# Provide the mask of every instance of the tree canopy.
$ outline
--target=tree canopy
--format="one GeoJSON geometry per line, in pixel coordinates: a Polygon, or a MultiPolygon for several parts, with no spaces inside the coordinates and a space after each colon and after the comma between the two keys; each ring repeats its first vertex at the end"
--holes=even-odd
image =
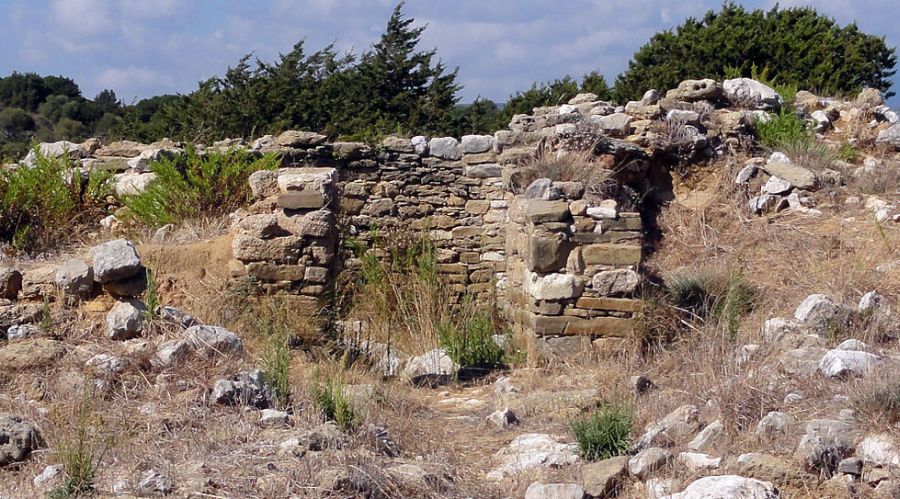
{"type": "Polygon", "coordinates": [[[776,84],[795,85],[799,88],[827,95],[856,92],[866,86],[888,92],[896,61],[895,49],[887,46],[884,38],[862,33],[855,23],[842,27],[833,20],[808,7],[749,11],[733,3],[727,3],[718,11],[709,11],[700,19],[690,18],[674,29],[657,33],[635,53],[626,71],[617,78],[614,92],[619,101],[637,99],[649,87],[661,90],[672,88],[685,79],[755,76],[776,84]]]}

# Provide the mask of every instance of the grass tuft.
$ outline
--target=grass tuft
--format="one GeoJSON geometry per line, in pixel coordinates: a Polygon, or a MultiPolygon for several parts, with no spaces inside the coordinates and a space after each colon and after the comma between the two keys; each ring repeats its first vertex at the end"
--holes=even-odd
{"type": "Polygon", "coordinates": [[[361,417],[354,409],[350,400],[346,393],[344,385],[339,378],[333,378],[322,382],[317,379],[313,379],[311,391],[313,401],[327,421],[334,421],[338,427],[345,431],[355,429],[361,422],[361,417]]]}
{"type": "Polygon", "coordinates": [[[495,369],[501,367],[505,364],[505,353],[503,349],[493,338],[494,330],[494,324],[490,314],[481,310],[477,310],[469,317],[457,322],[447,319],[440,322],[436,328],[439,343],[445,350],[450,358],[462,368],[495,369]]]}
{"type": "Polygon", "coordinates": [[[605,459],[622,455],[628,452],[634,417],[633,408],[628,404],[618,402],[605,404],[596,409],[589,415],[570,421],[570,427],[575,437],[582,458],[592,461],[605,459]]]}
{"type": "Polygon", "coordinates": [[[812,135],[805,122],[793,111],[781,110],[778,115],[770,116],[768,120],[758,120],[755,125],[756,133],[761,145],[767,148],[775,150],[806,150],[812,142],[812,135]]]}
{"type": "Polygon", "coordinates": [[[50,492],[49,497],[54,498],[61,498],[72,497],[91,491],[105,455],[110,447],[110,442],[106,440],[101,442],[96,433],[96,426],[102,424],[102,420],[98,421],[92,410],[90,397],[86,395],[76,409],[74,431],[56,445],[54,451],[65,473],[65,478],[62,485],[50,492]]]}

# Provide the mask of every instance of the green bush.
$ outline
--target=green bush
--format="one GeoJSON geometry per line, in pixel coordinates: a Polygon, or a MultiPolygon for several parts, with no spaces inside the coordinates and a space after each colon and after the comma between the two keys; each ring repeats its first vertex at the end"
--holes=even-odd
{"type": "Polygon", "coordinates": [[[772,149],[779,149],[792,151],[809,149],[812,139],[812,134],[803,120],[793,111],[782,110],[778,115],[770,116],[768,120],[756,120],[755,129],[760,143],[765,147],[772,149]]]}
{"type": "Polygon", "coordinates": [[[18,250],[28,252],[46,250],[59,241],[70,238],[75,227],[82,224],[94,224],[104,211],[103,205],[104,189],[108,187],[111,178],[107,172],[92,171],[86,180],[66,157],[51,158],[43,156],[37,148],[33,167],[21,167],[0,171],[0,236],[18,250]]]}
{"type": "MultiPolygon", "coordinates": [[[[699,18],[690,18],[673,29],[658,32],[634,54],[626,70],[616,80],[614,92],[620,102],[638,99],[647,89],[655,88],[661,91],[674,88],[683,80],[694,78],[755,77],[780,85],[791,85],[826,95],[857,92],[864,87],[876,88],[890,95],[891,80],[896,62],[895,49],[887,44],[884,38],[862,32],[854,22],[844,26],[808,7],[794,8],[748,9],[729,1],[717,10],[711,10],[699,18]]],[[[787,101],[791,96],[781,94],[787,101]]]]}
{"type": "Polygon", "coordinates": [[[624,403],[612,403],[602,405],[587,416],[576,419],[570,422],[570,427],[575,436],[579,451],[583,458],[589,460],[600,460],[618,456],[625,454],[629,448],[634,416],[632,407],[624,403]]]}
{"type": "Polygon", "coordinates": [[[248,178],[255,171],[276,169],[280,163],[278,157],[272,153],[257,157],[244,150],[233,149],[223,152],[212,151],[201,154],[190,147],[183,155],[151,162],[150,168],[157,177],[143,193],[123,199],[129,217],[150,226],[158,226],[178,222],[201,215],[218,215],[226,213],[245,203],[250,197],[248,178]]]}
{"type": "Polygon", "coordinates": [[[449,320],[444,320],[437,324],[436,329],[439,342],[453,361],[462,368],[479,368],[492,369],[503,366],[505,362],[505,353],[502,347],[494,340],[493,335],[495,330],[493,321],[489,313],[479,310],[469,317],[457,322],[449,320]]]}
{"type": "Polygon", "coordinates": [[[317,379],[313,381],[311,393],[313,401],[322,413],[327,421],[334,421],[341,430],[350,430],[355,428],[361,423],[361,419],[354,409],[351,402],[346,393],[344,384],[337,378],[321,382],[317,379]]]}

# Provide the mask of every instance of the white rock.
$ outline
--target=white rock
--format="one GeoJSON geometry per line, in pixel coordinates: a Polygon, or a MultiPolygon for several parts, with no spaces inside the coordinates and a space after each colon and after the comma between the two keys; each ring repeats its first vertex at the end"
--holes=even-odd
{"type": "Polygon", "coordinates": [[[777,109],[781,107],[783,100],[781,96],[772,88],[758,81],[748,78],[737,78],[733,79],[725,80],[722,85],[726,95],[731,102],[743,104],[749,104],[758,109],[777,109]]]}
{"type": "Polygon", "coordinates": [[[641,480],[648,478],[653,474],[669,464],[673,457],[669,451],[658,447],[651,447],[643,450],[629,459],[627,465],[629,473],[641,480]]]}
{"type": "Polygon", "coordinates": [[[771,411],[759,421],[755,431],[757,436],[771,437],[777,433],[785,433],[788,426],[794,422],[794,418],[789,414],[783,412],[771,411]]]}
{"type": "Polygon", "coordinates": [[[443,348],[438,348],[422,355],[410,358],[404,369],[404,375],[414,381],[424,377],[439,376],[448,376],[453,374],[458,368],[443,348]]]}
{"type": "Polygon", "coordinates": [[[504,408],[504,409],[496,411],[487,417],[488,422],[499,428],[507,428],[520,422],[514,412],[508,408],[504,408]]]}
{"type": "Polygon", "coordinates": [[[493,136],[489,135],[464,135],[461,140],[461,148],[463,154],[473,154],[482,153],[490,150],[493,145],[493,136]]]}
{"type": "Polygon", "coordinates": [[[592,206],[587,208],[586,213],[587,215],[596,220],[609,219],[616,219],[618,215],[617,201],[613,200],[604,200],[597,206],[592,206]]]}
{"type": "Polygon", "coordinates": [[[523,281],[523,285],[524,291],[536,300],[545,300],[550,301],[568,299],[576,297],[580,295],[583,289],[583,283],[577,276],[570,274],[563,274],[557,273],[542,275],[526,270],[523,281]]]}
{"type": "Polygon", "coordinates": [[[811,328],[812,332],[819,335],[823,335],[829,333],[833,328],[842,326],[846,321],[851,311],[849,308],[835,302],[827,296],[822,294],[813,294],[806,297],[797,308],[794,315],[796,319],[804,323],[811,328]]]}
{"type": "Polygon", "coordinates": [[[778,499],[780,495],[772,483],[750,478],[733,475],[720,475],[701,478],[691,483],[683,492],[671,495],[669,499],[778,499]]]}
{"type": "Polygon", "coordinates": [[[857,310],[863,313],[873,313],[878,311],[882,311],[886,313],[890,313],[890,307],[886,298],[875,291],[869,291],[863,295],[858,305],[857,310]]]}
{"type": "Polygon", "coordinates": [[[289,420],[289,414],[282,411],[271,409],[263,409],[260,414],[260,424],[264,426],[282,427],[287,425],[289,420]]]}
{"type": "Polygon", "coordinates": [[[896,467],[900,466],[900,446],[889,434],[877,434],[866,437],[856,446],[856,454],[867,463],[872,465],[884,467],[896,467]]]}
{"type": "Polygon", "coordinates": [[[780,317],[776,317],[767,320],[763,326],[763,336],[767,342],[774,343],[779,341],[789,334],[800,334],[803,329],[803,325],[798,321],[790,319],[785,319],[780,317]]]}
{"type": "Polygon", "coordinates": [[[416,153],[416,154],[423,155],[428,152],[428,148],[429,142],[427,137],[419,135],[412,137],[411,142],[416,153]]]}
{"type": "Polygon", "coordinates": [[[117,239],[94,247],[91,251],[94,279],[101,283],[124,280],[136,275],[142,268],[141,261],[132,242],[123,239],[117,239]]]}
{"type": "Polygon", "coordinates": [[[525,499],[583,499],[585,495],[583,488],[577,484],[565,483],[544,484],[537,482],[533,482],[528,487],[525,494],[525,499]]]}
{"type": "Polygon", "coordinates": [[[876,366],[879,362],[879,358],[872,354],[860,351],[830,350],[825,355],[819,363],[818,370],[828,377],[841,377],[851,375],[861,375],[865,374],[876,366]]]}
{"type": "Polygon", "coordinates": [[[558,111],[558,115],[564,115],[578,112],[578,108],[574,105],[568,104],[564,104],[559,107],[558,111]]]}
{"type": "Polygon", "coordinates": [[[744,184],[748,182],[757,174],[758,168],[755,164],[747,164],[738,172],[735,178],[735,184],[744,184]]]}
{"type": "Polygon", "coordinates": [[[117,198],[121,199],[130,196],[136,196],[145,192],[156,179],[156,173],[130,173],[118,174],[114,176],[114,191],[117,198]]]}
{"type": "Polygon", "coordinates": [[[487,474],[487,478],[491,480],[500,480],[507,476],[517,474],[525,470],[539,467],[550,468],[558,468],[573,464],[578,461],[575,445],[560,443],[552,437],[546,434],[529,433],[520,435],[513,440],[509,445],[501,449],[494,456],[502,464],[487,474]]]}
{"type": "Polygon", "coordinates": [[[853,338],[842,341],[834,350],[855,351],[863,351],[863,352],[867,350],[867,345],[863,342],[859,340],[853,338]]]}
{"type": "Polygon", "coordinates": [[[789,191],[793,188],[792,184],[788,181],[773,175],[767,181],[763,188],[763,192],[774,195],[783,194],[789,191]]]}
{"type": "Polygon", "coordinates": [[[718,469],[721,463],[722,458],[715,458],[707,454],[694,452],[680,452],[677,460],[691,472],[704,471],[718,469]]]}
{"type": "Polygon", "coordinates": [[[61,465],[49,465],[44,468],[41,473],[34,477],[33,482],[36,487],[43,489],[52,488],[62,481],[65,472],[61,465]]]}
{"type": "Polygon", "coordinates": [[[90,358],[85,364],[85,365],[94,369],[101,374],[108,376],[113,376],[122,372],[125,367],[125,361],[122,359],[113,355],[100,353],[90,358]]]}
{"type": "Polygon", "coordinates": [[[688,448],[699,451],[713,450],[722,443],[722,438],[724,435],[724,425],[719,419],[709,424],[688,443],[688,448]]]}
{"type": "Polygon", "coordinates": [[[106,321],[106,334],[109,339],[116,340],[124,340],[133,338],[138,336],[142,333],[146,308],[142,303],[136,300],[128,300],[124,301],[118,301],[107,314],[106,321]]]}
{"type": "Polygon", "coordinates": [[[458,160],[461,156],[457,139],[450,137],[443,137],[441,138],[432,138],[429,143],[429,149],[431,156],[443,159],[452,160],[458,160]]]}
{"type": "Polygon", "coordinates": [[[195,325],[188,328],[185,332],[185,338],[195,350],[202,352],[209,356],[218,355],[240,355],[243,350],[243,345],[241,340],[238,336],[224,328],[216,326],[200,325],[195,325]]]}

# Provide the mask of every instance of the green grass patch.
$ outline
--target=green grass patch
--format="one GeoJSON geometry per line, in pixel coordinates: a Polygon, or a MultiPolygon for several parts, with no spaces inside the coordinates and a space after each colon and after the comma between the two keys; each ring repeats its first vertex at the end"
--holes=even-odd
{"type": "Polygon", "coordinates": [[[127,210],[127,217],[149,226],[160,226],[171,223],[175,223],[202,215],[220,215],[232,211],[249,200],[251,193],[248,183],[249,175],[260,170],[276,170],[280,162],[276,154],[258,156],[243,149],[234,149],[222,152],[212,150],[202,154],[190,148],[177,157],[158,160],[151,163],[150,169],[156,174],[156,178],[146,191],[138,195],[130,196],[123,200],[127,210]]]}
{"type": "Polygon", "coordinates": [[[289,333],[281,314],[282,310],[270,310],[271,313],[261,316],[258,321],[258,328],[262,341],[262,351],[260,359],[261,369],[265,378],[274,391],[274,400],[276,407],[285,408],[289,406],[291,401],[290,380],[290,360],[289,333]]]}
{"type": "Polygon", "coordinates": [[[793,111],[783,109],[776,115],[770,115],[767,120],[758,119],[755,124],[756,134],[761,145],[767,148],[775,150],[807,150],[812,143],[812,133],[805,122],[793,111]]]}
{"type": "Polygon", "coordinates": [[[584,459],[592,461],[605,459],[625,454],[629,449],[634,416],[633,408],[629,405],[624,403],[608,403],[597,408],[588,415],[571,421],[570,427],[575,437],[579,452],[584,459]]]}
{"type": "Polygon", "coordinates": [[[722,321],[730,337],[736,336],[740,317],[752,310],[758,295],[758,288],[745,280],[738,264],[730,270],[711,267],[704,267],[682,271],[667,280],[667,288],[672,301],[678,308],[704,320],[722,321]]]}
{"type": "Polygon", "coordinates": [[[313,380],[311,389],[312,399],[327,421],[334,421],[338,427],[345,431],[354,429],[359,426],[362,418],[356,411],[346,393],[345,386],[339,378],[333,378],[323,382],[317,379],[313,380]]]}
{"type": "Polygon", "coordinates": [[[85,396],[83,400],[76,409],[75,421],[70,422],[74,425],[73,433],[63,438],[53,449],[65,474],[62,484],[47,495],[52,498],[74,497],[91,491],[105,455],[110,447],[110,441],[101,439],[97,434],[97,426],[103,424],[92,411],[89,396],[85,396]]]}
{"type": "Polygon", "coordinates": [[[505,362],[505,351],[494,339],[495,325],[490,313],[482,310],[476,310],[471,316],[459,321],[446,319],[435,325],[439,344],[444,348],[450,358],[462,368],[494,369],[503,366],[505,362]]]}

